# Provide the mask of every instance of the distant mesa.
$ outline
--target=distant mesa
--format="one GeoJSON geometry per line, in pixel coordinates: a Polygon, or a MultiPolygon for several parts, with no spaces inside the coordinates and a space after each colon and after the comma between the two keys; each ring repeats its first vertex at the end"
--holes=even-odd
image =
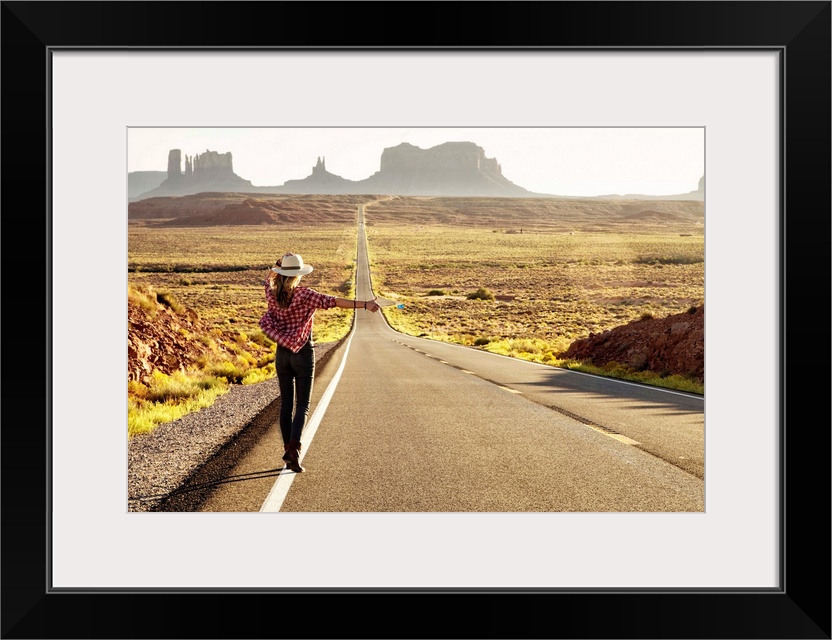
{"type": "Polygon", "coordinates": [[[376,195],[460,196],[483,197],[532,197],[537,195],[515,184],[503,176],[500,164],[493,158],[487,158],[483,149],[472,142],[447,142],[428,149],[423,149],[407,143],[384,149],[381,156],[379,171],[363,180],[349,180],[327,171],[324,157],[319,157],[306,178],[291,180],[276,186],[256,186],[233,173],[231,153],[220,154],[211,150],[193,157],[186,156],[183,173],[181,149],[174,149],[169,151],[167,172],[163,181],[148,190],[136,194],[142,183],[133,173],[128,175],[128,183],[133,183],[129,195],[130,201],[161,196],[180,196],[206,192],[343,195],[371,194],[376,195]]]}
{"type": "Polygon", "coordinates": [[[592,197],[592,199],[605,200],[693,200],[704,201],[705,197],[705,178],[703,175],[699,180],[697,189],[693,191],[681,194],[661,195],[629,194],[610,194],[592,197]]]}
{"type": "Polygon", "coordinates": [[[692,195],[692,199],[700,199],[704,200],[705,190],[705,178],[706,177],[702,176],[699,181],[697,190],[689,193],[688,195],[692,195]]]}
{"type": "Polygon", "coordinates": [[[182,154],[180,149],[173,149],[169,151],[166,178],[156,187],[130,198],[131,201],[152,197],[193,195],[198,193],[214,191],[225,192],[247,192],[255,190],[251,182],[242,178],[234,173],[231,152],[221,153],[208,150],[201,154],[184,157],[184,172],[182,166],[182,154]]]}
{"type": "Polygon", "coordinates": [[[128,198],[132,199],[151,191],[161,185],[167,177],[167,172],[163,171],[137,171],[128,173],[128,198]]]}
{"type": "Polygon", "coordinates": [[[256,186],[234,173],[231,154],[208,150],[194,156],[185,156],[183,171],[181,149],[173,149],[169,151],[167,172],[132,172],[128,174],[128,197],[130,202],[161,196],[184,196],[207,192],[312,195],[382,195],[456,197],[493,197],[558,198],[596,200],[704,200],[704,176],[700,179],[698,190],[684,194],[660,196],[635,194],[582,197],[531,192],[506,178],[497,159],[486,157],[484,149],[472,142],[456,140],[425,149],[406,143],[382,149],[379,171],[362,180],[350,180],[329,172],[324,157],[318,157],[309,175],[274,186],[256,186]]]}
{"type": "Polygon", "coordinates": [[[310,176],[304,179],[288,181],[280,187],[267,189],[272,192],[303,194],[364,194],[418,196],[501,196],[505,197],[534,195],[527,190],[516,185],[502,176],[500,164],[494,159],[486,157],[483,149],[471,142],[449,142],[427,149],[423,149],[407,143],[384,149],[381,156],[379,171],[365,179],[357,181],[348,180],[326,171],[324,159],[319,158],[310,176]]]}
{"type": "Polygon", "coordinates": [[[358,192],[353,188],[357,183],[326,171],[325,158],[318,156],[316,165],[312,169],[312,173],[304,179],[290,180],[280,187],[267,190],[271,192],[303,194],[353,194],[358,192]]]}
{"type": "Polygon", "coordinates": [[[380,170],[368,178],[358,183],[364,192],[393,195],[411,195],[505,197],[528,197],[534,194],[503,177],[500,164],[493,158],[487,158],[483,149],[472,142],[447,142],[425,150],[407,143],[384,149],[381,157],[380,170]]]}

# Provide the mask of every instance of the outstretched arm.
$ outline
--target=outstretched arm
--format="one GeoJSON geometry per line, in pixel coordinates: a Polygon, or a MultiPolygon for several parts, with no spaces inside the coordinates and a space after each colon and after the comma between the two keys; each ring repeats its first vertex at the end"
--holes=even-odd
{"type": "Polygon", "coordinates": [[[351,309],[365,309],[374,313],[378,311],[380,307],[376,302],[375,296],[373,299],[364,301],[344,298],[336,298],[336,307],[351,309]]]}

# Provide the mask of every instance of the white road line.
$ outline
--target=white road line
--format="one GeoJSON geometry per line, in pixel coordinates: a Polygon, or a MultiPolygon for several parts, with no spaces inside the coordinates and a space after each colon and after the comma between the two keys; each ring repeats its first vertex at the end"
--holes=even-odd
{"type": "MultiPolygon", "coordinates": [[[[334,376],[317,405],[305,428],[302,438],[301,460],[313,438],[337,386],[344,368],[352,339],[355,333],[355,323],[352,330],[340,365],[334,376]]],[[[279,512],[296,474],[284,468],[279,475],[259,511],[264,512],[279,512]]]]}

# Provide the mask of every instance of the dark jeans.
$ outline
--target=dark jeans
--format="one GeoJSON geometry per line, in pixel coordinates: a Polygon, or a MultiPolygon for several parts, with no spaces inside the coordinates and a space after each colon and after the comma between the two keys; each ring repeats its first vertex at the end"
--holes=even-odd
{"type": "Polygon", "coordinates": [[[294,440],[300,441],[308,416],[315,369],[314,349],[310,339],[296,354],[285,347],[276,346],[275,367],[278,379],[281,402],[279,419],[284,445],[294,440]]]}

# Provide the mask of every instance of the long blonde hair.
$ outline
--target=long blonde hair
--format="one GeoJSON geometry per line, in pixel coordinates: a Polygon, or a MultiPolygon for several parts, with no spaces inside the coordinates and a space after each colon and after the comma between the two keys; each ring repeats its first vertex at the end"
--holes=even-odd
{"type": "Polygon", "coordinates": [[[271,291],[275,298],[278,304],[282,308],[286,308],[290,305],[294,291],[302,276],[287,276],[270,271],[269,276],[269,282],[271,291]]]}

